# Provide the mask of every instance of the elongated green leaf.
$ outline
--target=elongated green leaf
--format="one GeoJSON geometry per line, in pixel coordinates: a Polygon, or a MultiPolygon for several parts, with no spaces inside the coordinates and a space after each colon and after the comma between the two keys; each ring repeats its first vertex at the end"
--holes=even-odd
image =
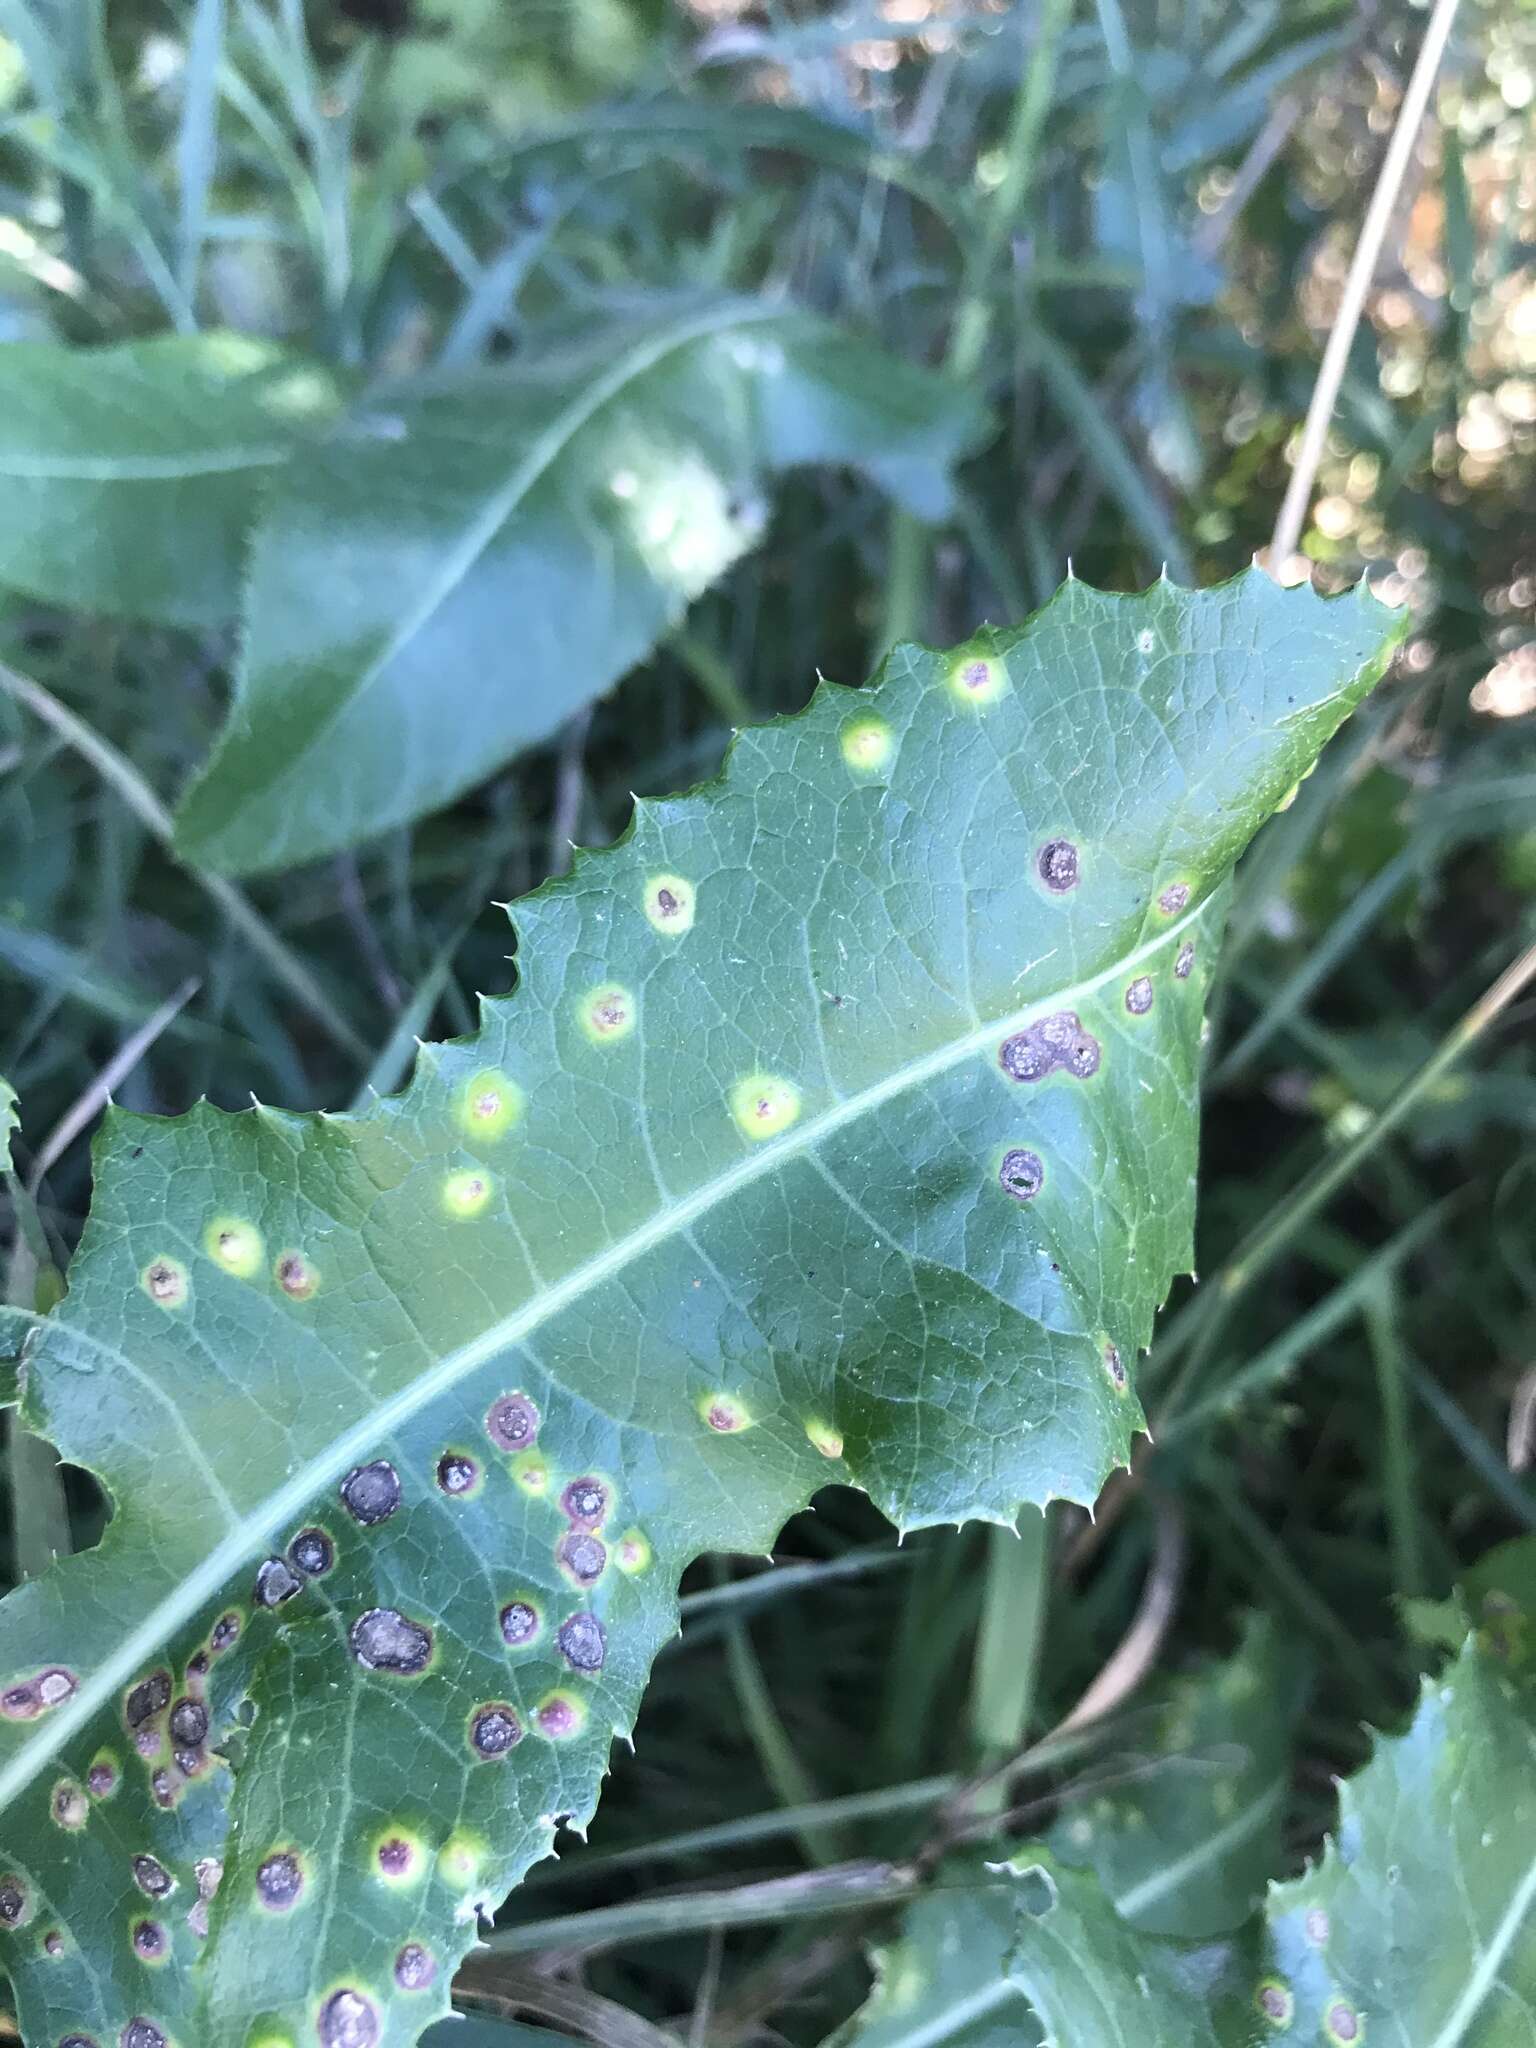
{"type": "Polygon", "coordinates": [[[164,337],[107,349],[75,351],[31,342],[0,349],[0,581],[49,603],[188,627],[224,625],[236,615],[242,557],[260,491],[285,462],[300,432],[333,403],[326,374],[249,339],[219,335],[164,337]]]}
{"type": "MultiPolygon", "coordinates": [[[[1067,1868],[1047,1850],[1027,1850],[1013,1858],[1015,1935],[1003,1976],[989,1974],[998,1945],[999,1896],[956,1887],[920,1902],[897,1953],[899,1959],[942,1953],[950,1987],[969,1981],[969,1998],[978,2006],[1007,1987],[1026,2000],[1056,2048],[1255,2048],[1264,2041],[1413,2048],[1512,2048],[1527,2037],[1536,1994],[1536,1744],[1530,1694],[1512,1687],[1494,1659],[1472,1642],[1442,1680],[1427,1684],[1408,1732],[1379,1742],[1369,1765],[1341,1788],[1339,1824],[1322,1860],[1298,1880],[1272,1887],[1262,1912],[1226,1941],[1198,1945],[1138,1933],[1120,1914],[1095,1873],[1067,1868]]],[[[953,1995],[926,2010],[927,2031],[909,2030],[908,2041],[971,2040],[941,2023],[962,2009],[953,1995]]],[[[847,2041],[886,2048],[887,2035],[855,2026],[847,2041]]]]}
{"type": "Polygon", "coordinates": [[[29,2040],[363,2048],[416,2041],[473,1936],[476,1914],[548,1848],[558,1814],[591,1814],[612,1733],[630,1728],[652,1655],[676,1625],[678,1572],[704,1548],[758,1550],[829,1475],[860,1484],[902,1528],[1093,1496],[1140,1422],[1130,1371],[1172,1275],[1190,1262],[1199,1020],[1231,860],[1381,669],[1395,623],[1363,593],[1328,605],[1253,574],[1216,591],[1109,598],[1072,583],[1034,622],[947,654],[900,648],[872,692],[822,688],[801,717],[739,737],[720,782],[689,799],[639,806],[629,839],[518,906],[518,991],[487,1006],[478,1039],[427,1050],[405,1095],[344,1118],[199,1110],[169,1123],[114,1114],[69,1295],[29,1355],[26,1420],[103,1480],[116,1512],[102,1545],[19,1589],[0,1611],[0,1958],[15,1978],[29,2040]]]}
{"type": "Polygon", "coordinates": [[[180,809],[179,843],[197,859],[234,873],[281,865],[329,851],[443,804],[621,679],[694,598],[762,534],[768,473],[811,461],[856,464],[926,517],[945,509],[948,469],[978,424],[972,401],[953,387],[807,315],[762,302],[690,300],[576,331],[563,329],[508,367],[439,374],[393,388],[353,414],[280,485],[255,546],[238,695],[219,751],[180,809]]]}
{"type": "Polygon", "coordinates": [[[1202,1938],[1235,1929],[1248,1918],[1280,1864],[1280,1835],[1290,1777],[1292,1736],[1301,1701],[1300,1663],[1269,1619],[1252,1621],[1239,1651],[1222,1664],[1208,1663],[1169,1682],[1156,1700],[1137,1704],[1132,1745],[1107,1753],[1099,1764],[1107,1789],[1095,1796],[1091,1780],[1077,1788],[1050,1840],[1058,1859],[1069,1864],[1092,1863],[1121,1916],[1145,1932],[1202,1938]]]}

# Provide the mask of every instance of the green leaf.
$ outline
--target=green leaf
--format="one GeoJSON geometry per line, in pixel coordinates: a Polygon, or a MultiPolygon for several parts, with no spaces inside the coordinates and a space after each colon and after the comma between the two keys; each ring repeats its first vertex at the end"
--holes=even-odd
{"type": "Polygon", "coordinates": [[[228,623],[237,611],[241,564],[259,493],[286,462],[300,432],[330,409],[328,375],[265,344],[226,334],[158,338],[105,349],[73,350],[25,342],[0,349],[0,581],[48,603],[172,625],[214,627],[228,623]]]}
{"type": "Polygon", "coordinates": [[[1111,1898],[1092,1872],[1068,1869],[1043,1851],[1022,1853],[1010,1866],[1018,1879],[1016,1938],[1008,1968],[1009,1982],[1025,1996],[1055,2048],[1240,2048],[1252,2035],[1252,1974],[1234,1943],[1176,1943],[1140,1934],[1118,1914],[1111,1898]]]}
{"type": "Polygon", "coordinates": [[[1368,1766],[1341,1788],[1338,1828],[1321,1863],[1297,1881],[1276,1888],[1268,1902],[1268,1976],[1294,2006],[1294,2033],[1302,2040],[1395,2042],[1430,2048],[1502,2048],[1528,2034],[1536,1993],[1536,1739],[1527,1696],[1515,1692],[1495,1661],[1471,1643],[1442,1679],[1425,1683],[1411,1726],[1403,1736],[1380,1740],[1368,1766]]]}
{"type": "Polygon", "coordinates": [[[1248,1918],[1280,1864],[1281,1828],[1290,1781],[1292,1740],[1302,1692],[1300,1661],[1269,1618],[1255,1617],[1237,1654],[1222,1663],[1208,1662],[1166,1684],[1154,1701],[1139,1703],[1133,1722],[1134,1750],[1116,1748],[1100,1761],[1107,1789],[1096,1796],[1092,1778],[1077,1786],[1050,1839],[1052,1851],[1065,1864],[1092,1864],[1123,1918],[1145,1932],[1198,1938],[1231,1931],[1248,1918]]]}
{"type": "Polygon", "coordinates": [[[1014,1942],[1017,1911],[1016,1887],[1011,1878],[957,1863],[942,1883],[913,1903],[905,1912],[900,1938],[874,1952],[875,1987],[866,2003],[827,2048],[1027,2048],[1042,2037],[1022,1991],[1008,1976],[1007,1963],[1014,1942]]]}
{"type": "Polygon", "coordinates": [[[1201,1013],[1231,861],[1382,669],[1397,623],[1362,592],[1330,604],[1252,574],[1217,590],[1108,597],[1071,583],[1036,620],[949,653],[899,648],[871,692],[822,687],[802,716],[740,736],[719,782],[687,799],[639,805],[629,838],[518,906],[517,993],[486,1005],[478,1039],[425,1050],[410,1089],[355,1116],[197,1110],[170,1122],[113,1114],[98,1151],[96,1197],[65,1302],[29,1352],[26,1422],[103,1480],[116,1512],[102,1544],[18,1589],[0,1613],[0,1871],[16,1878],[1,1948],[31,2042],[150,2023],[132,2044],[407,2044],[438,2014],[477,1919],[549,1845],[558,1814],[590,1817],[612,1734],[631,1729],[651,1658],[677,1625],[676,1579],[701,1550],[759,1551],[829,1477],[860,1484],[903,1529],[1095,1494],[1140,1422],[1130,1371],[1173,1274],[1190,1263],[1201,1013]],[[134,1951],[141,1921],[164,1934],[166,1962],[134,1951]]]}
{"type": "Polygon", "coordinates": [[[14,1090],[4,1078],[0,1075],[0,1171],[8,1172],[12,1169],[11,1142],[14,1134],[19,1128],[19,1115],[17,1097],[14,1090]]]}
{"type": "Polygon", "coordinates": [[[350,414],[279,486],[254,545],[244,655],[235,704],[220,747],[180,808],[178,842],[191,857],[229,872],[249,872],[311,858],[415,817],[459,794],[617,682],[764,529],[768,474],[802,463],[852,463],[930,519],[948,505],[947,471],[978,425],[974,403],[954,387],[808,315],[763,302],[687,300],[551,334],[510,365],[425,376],[380,392],[350,414]]]}
{"type": "MultiPolygon", "coordinates": [[[[1058,2048],[1257,2048],[1257,2043],[1403,2044],[1403,2048],[1512,2048],[1526,2037],[1536,1992],[1536,1746],[1528,1696],[1512,1687],[1494,1660],[1471,1642],[1443,1679],[1426,1685],[1407,1733],[1378,1741],[1372,1760],[1341,1789],[1338,1827],[1321,1861],[1301,1878],[1272,1888],[1261,1913],[1228,1941],[1202,1944],[1159,1939],[1129,1925],[1094,1872],[1067,1868],[1047,1849],[1023,1851],[1013,1859],[1015,1936],[1001,1981],[990,1975],[1000,1912],[997,1893],[953,1889],[934,1894],[914,1908],[899,1954],[943,1954],[948,1979],[979,2005],[1005,1984],[1023,1996],[1058,2048]]],[[[940,2022],[960,2009],[953,1998],[907,2040],[948,2040],[940,2022]]],[[[860,2024],[848,2038],[865,2048],[896,2048],[899,2035],[867,2037],[860,2024]]]]}

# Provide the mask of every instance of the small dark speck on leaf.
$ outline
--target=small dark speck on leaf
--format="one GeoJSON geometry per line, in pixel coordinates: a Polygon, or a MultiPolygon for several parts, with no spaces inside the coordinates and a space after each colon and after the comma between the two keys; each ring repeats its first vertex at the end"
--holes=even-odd
{"type": "Polygon", "coordinates": [[[1183,980],[1189,977],[1195,959],[1195,948],[1193,942],[1186,942],[1181,948],[1175,961],[1174,972],[1176,978],[1183,980]]]}
{"type": "Polygon", "coordinates": [[[605,1518],[609,1507],[609,1490],[600,1480],[590,1476],[583,1476],[570,1482],[561,1495],[561,1507],[573,1524],[590,1529],[599,1527],[605,1518]]]}
{"type": "Polygon", "coordinates": [[[485,1427],[493,1442],[505,1451],[518,1451],[530,1446],[537,1440],[540,1420],[537,1408],[525,1393],[512,1393],[501,1396],[491,1404],[485,1419],[485,1427]]]}
{"type": "Polygon", "coordinates": [[[1154,990],[1152,980],[1146,976],[1140,976],[1133,980],[1126,989],[1124,1000],[1127,1011],[1134,1016],[1145,1015],[1153,1008],[1154,990]]]}
{"type": "Polygon", "coordinates": [[[241,1625],[239,1616],[233,1613],[225,1613],[215,1624],[211,1634],[210,1643],[214,1654],[220,1654],[233,1645],[240,1633],[241,1625]]]}
{"type": "Polygon", "coordinates": [[[508,1645],[516,1647],[527,1643],[537,1635],[540,1625],[538,1612],[529,1602],[518,1600],[509,1603],[500,1610],[499,1623],[503,1638],[508,1645]]]}
{"type": "Polygon", "coordinates": [[[27,1906],[26,1891],[19,1878],[10,1875],[0,1878],[0,1925],[11,1927],[19,1925],[25,1917],[27,1906]]]}
{"type": "Polygon", "coordinates": [[[146,1919],[135,1923],[132,1934],[132,1945],[136,1953],[143,1959],[154,1959],[163,1955],[167,1946],[167,1938],[165,1930],[160,1924],[146,1919]]]}
{"type": "Polygon", "coordinates": [[[134,2017],[120,2034],[120,2048],[167,2048],[167,2037],[155,2023],[143,2017],[134,2017]]]}

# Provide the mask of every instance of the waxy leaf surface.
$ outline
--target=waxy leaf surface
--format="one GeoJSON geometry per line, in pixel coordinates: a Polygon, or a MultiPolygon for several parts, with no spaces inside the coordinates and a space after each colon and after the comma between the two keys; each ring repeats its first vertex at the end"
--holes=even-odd
{"type": "Polygon", "coordinates": [[[784,1519],[830,1479],[859,1484],[904,1529],[1094,1495],[1140,1425],[1132,1371],[1171,1279],[1191,1262],[1200,1015],[1231,862],[1382,669],[1397,622],[1362,592],[1328,604],[1252,574],[1217,590],[1109,597],[1072,583],[1033,621],[948,653],[900,647],[870,691],[822,687],[802,716],[740,735],[719,781],[684,799],[639,805],[629,837],[516,907],[518,985],[468,1041],[427,1049],[405,1094],[348,1117],[198,1109],[170,1122],[114,1114],[98,1146],[96,1198],[65,1301],[27,1350],[26,1420],[104,1482],[115,1512],[101,1545],[20,1588],[0,1608],[0,1945],[32,2048],[78,2036],[131,2048],[367,2048],[412,2042],[440,2014],[477,1919],[549,1845],[558,1815],[590,1816],[613,1734],[631,1729],[651,1658],[676,1626],[678,1573],[701,1550],[766,1550],[784,1519]]]}

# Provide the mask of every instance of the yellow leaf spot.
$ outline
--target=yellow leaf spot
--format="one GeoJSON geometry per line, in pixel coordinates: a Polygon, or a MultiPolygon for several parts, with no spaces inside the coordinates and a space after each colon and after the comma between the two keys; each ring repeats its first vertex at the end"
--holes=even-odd
{"type": "Polygon", "coordinates": [[[805,1428],[808,1439],[820,1454],[829,1459],[839,1459],[843,1456],[844,1443],[842,1435],[828,1423],[816,1416],[806,1420],[805,1428]]]}
{"type": "Polygon", "coordinates": [[[638,1528],[631,1528],[619,1540],[615,1549],[615,1558],[620,1571],[634,1577],[645,1571],[652,1561],[653,1554],[651,1545],[647,1537],[638,1528]]]}
{"type": "Polygon", "coordinates": [[[514,1461],[511,1470],[514,1481],[524,1492],[536,1497],[547,1493],[550,1481],[549,1469],[543,1457],[535,1450],[524,1453],[514,1461]]]}
{"type": "Polygon", "coordinates": [[[580,999],[577,1008],[578,1019],[585,1034],[595,1044],[611,1044],[627,1037],[633,1029],[637,1018],[637,1005],[633,993],[617,984],[606,984],[589,992],[580,999]]]}
{"type": "Polygon", "coordinates": [[[961,655],[951,663],[947,676],[947,683],[953,695],[961,702],[970,706],[983,707],[996,701],[1002,694],[1007,682],[1007,672],[1001,661],[975,653],[961,655]]]}
{"type": "Polygon", "coordinates": [[[887,766],[894,750],[894,738],[888,725],[878,718],[866,717],[854,721],[843,728],[840,741],[841,752],[847,765],[856,772],[875,773],[887,766]]]}
{"type": "Polygon", "coordinates": [[[444,1181],[441,1193],[443,1207],[450,1216],[467,1219],[480,1214],[490,1202],[495,1184],[490,1175],[478,1169],[453,1172],[444,1181]]]}
{"type": "Polygon", "coordinates": [[[140,1284],[151,1299],[163,1308],[174,1309],[184,1306],[188,1295],[188,1281],[185,1268],[176,1260],[166,1257],[158,1257],[150,1262],[140,1274],[140,1284]]]}
{"type": "Polygon", "coordinates": [[[204,1246],[209,1256],[228,1273],[243,1279],[252,1278],[261,1267],[265,1255],[261,1233],[250,1223],[239,1218],[217,1217],[209,1224],[204,1235],[204,1246]]]}
{"type": "Polygon", "coordinates": [[[521,1119],[525,1104],[523,1093],[505,1074],[493,1069],[485,1069],[473,1076],[459,1091],[456,1106],[456,1120],[467,1134],[482,1142],[497,1139],[521,1119]]]}
{"type": "Polygon", "coordinates": [[[534,1711],[534,1723],[540,1734],[551,1740],[567,1740],[579,1734],[586,1721],[586,1704],[572,1692],[561,1690],[547,1694],[534,1711]]]}
{"type": "Polygon", "coordinates": [[[731,1089],[730,1102],[732,1114],[742,1132],[750,1139],[759,1140],[776,1136],[794,1123],[800,1112],[801,1103],[799,1091],[791,1082],[773,1075],[753,1073],[738,1081],[731,1089]]]}
{"type": "Polygon", "coordinates": [[[692,928],[695,916],[696,898],[693,885],[683,877],[669,872],[650,876],[645,885],[644,906],[646,917],[655,929],[669,936],[681,936],[692,928]]]}
{"type": "Polygon", "coordinates": [[[459,1830],[448,1837],[438,1854],[437,1863],[438,1874],[447,1885],[456,1890],[467,1890],[480,1876],[487,1858],[487,1846],[483,1838],[467,1830],[459,1830]]]}
{"type": "Polygon", "coordinates": [[[698,1404],[698,1412],[711,1430],[721,1434],[739,1433],[752,1425],[753,1418],[745,1403],[739,1397],[723,1392],[716,1392],[702,1397],[698,1404]]]}

